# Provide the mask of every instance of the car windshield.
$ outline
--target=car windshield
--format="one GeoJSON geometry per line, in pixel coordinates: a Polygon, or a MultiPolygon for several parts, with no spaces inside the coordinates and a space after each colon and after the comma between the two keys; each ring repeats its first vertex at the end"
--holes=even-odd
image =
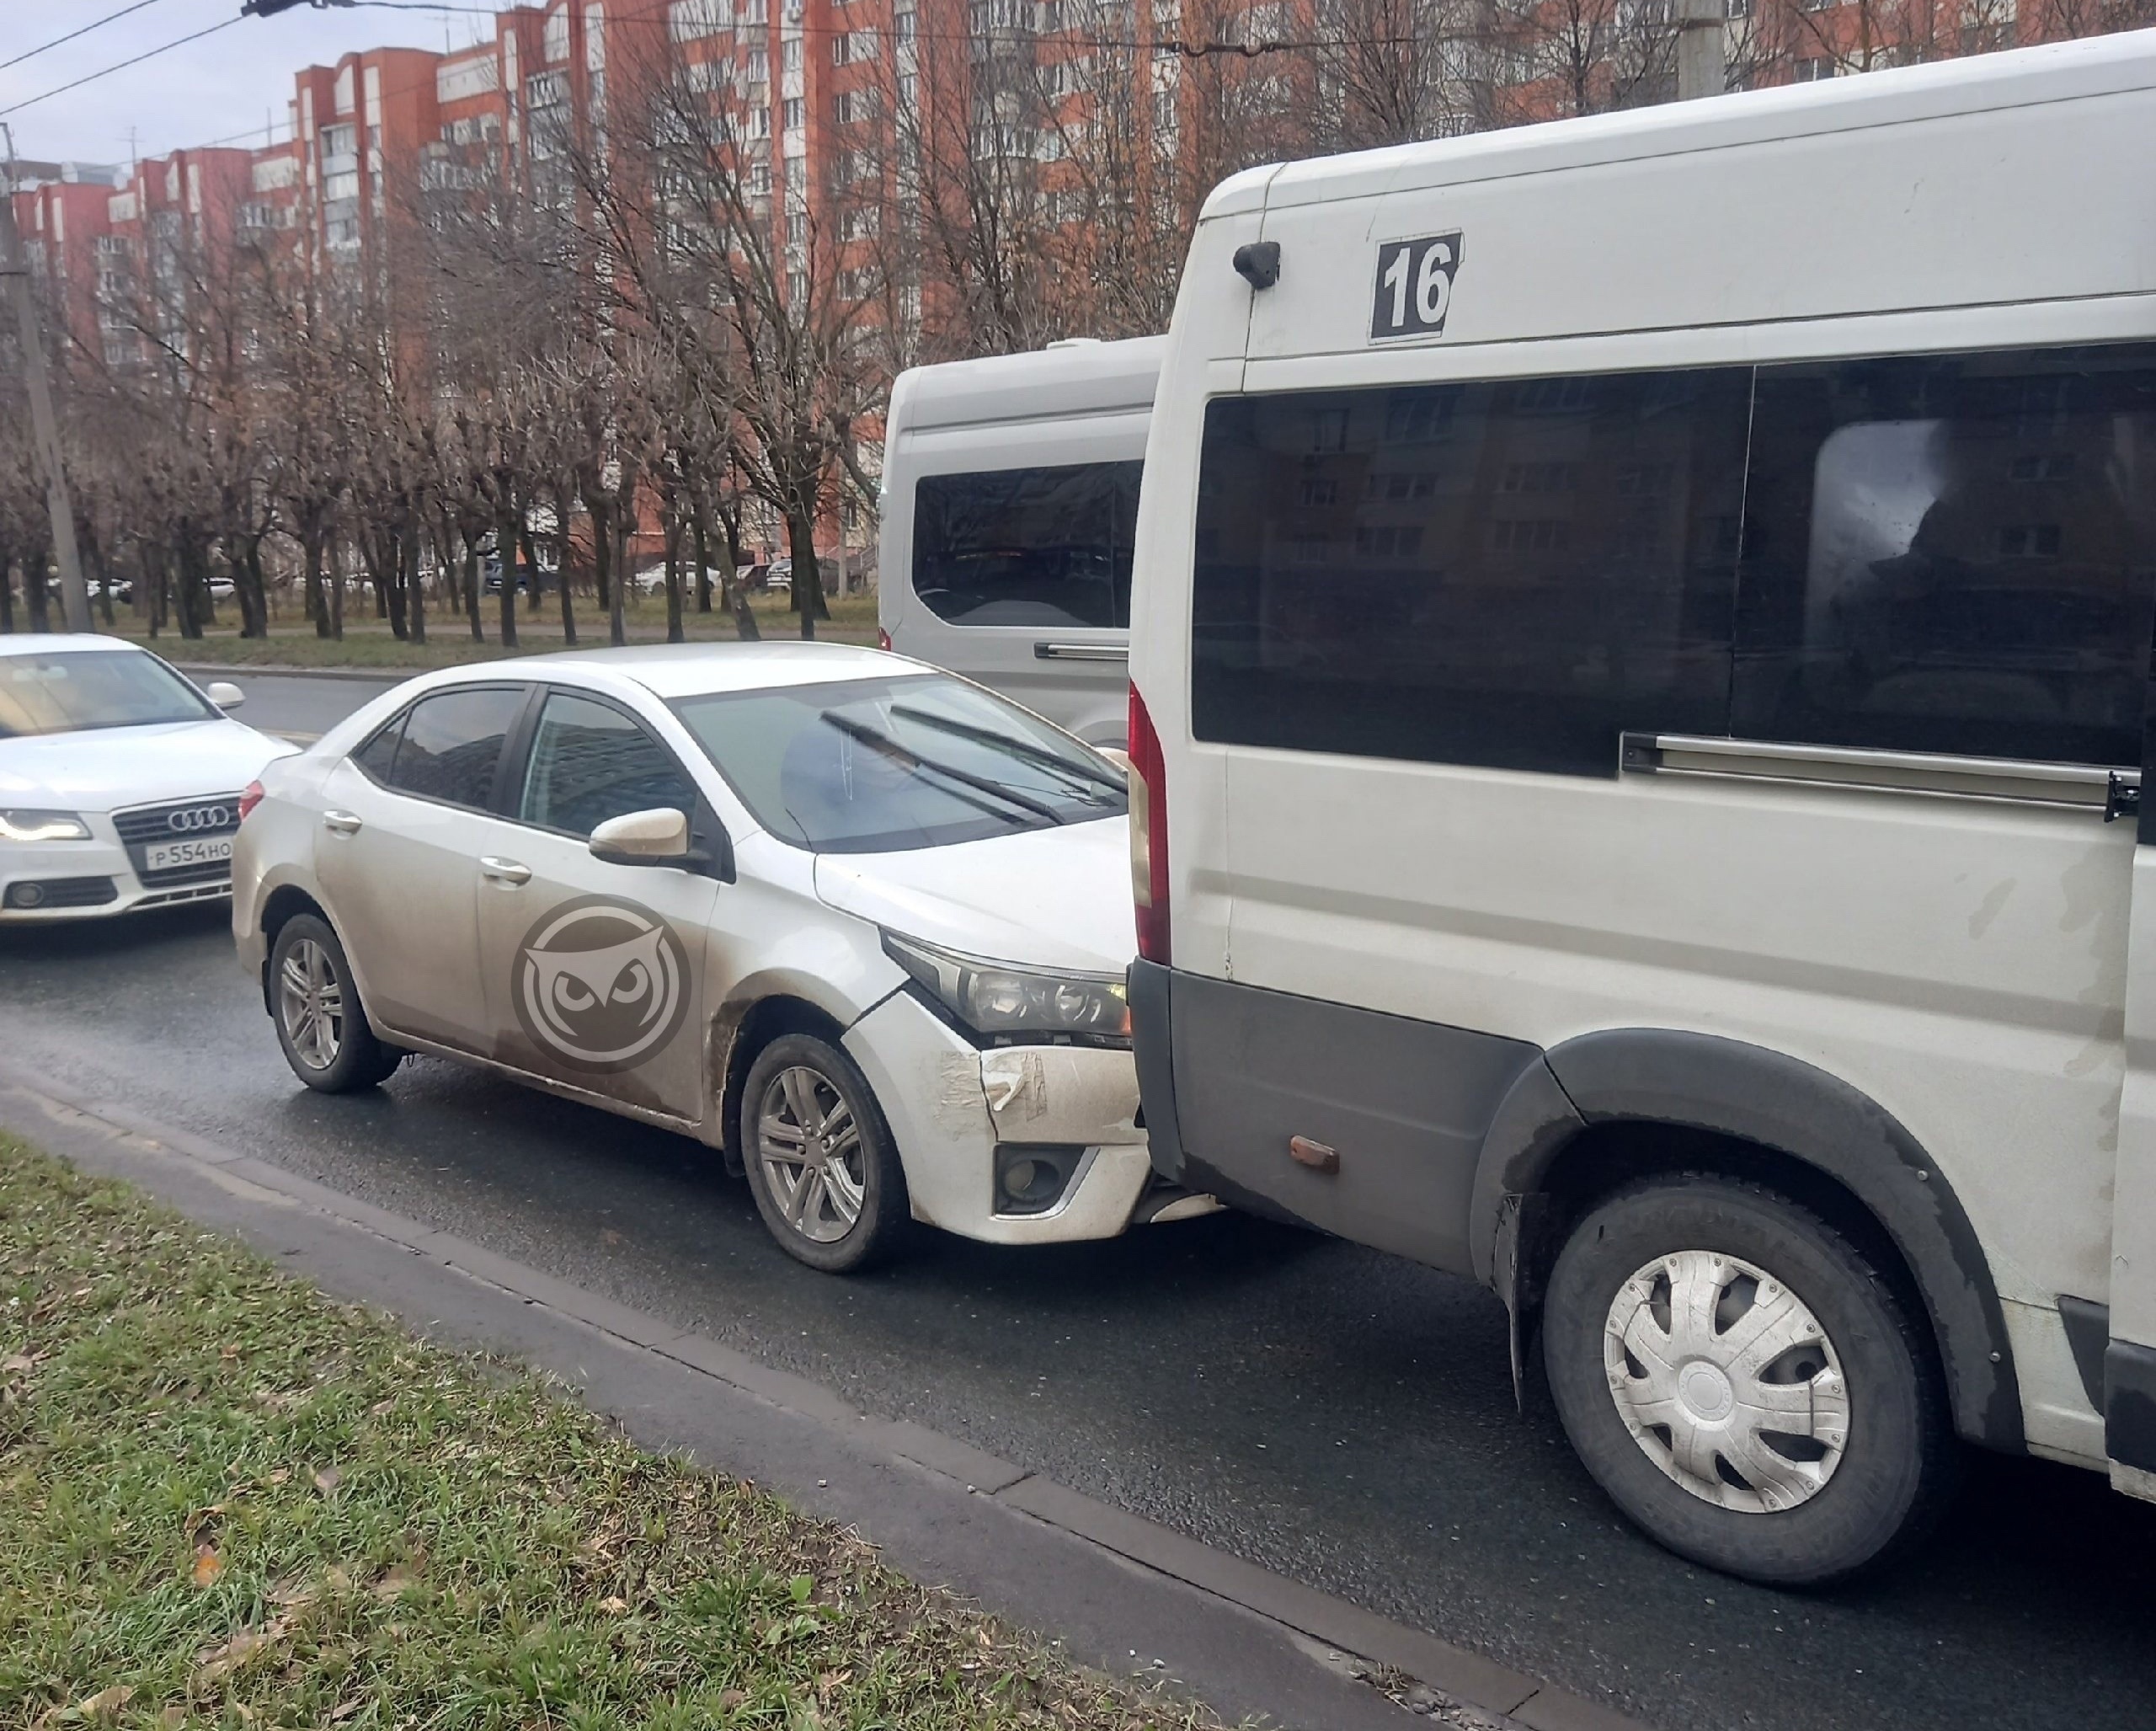
{"type": "Polygon", "coordinates": [[[1049,726],[980,689],[937,675],[877,678],[687,697],[671,706],[760,824],[782,839],[818,852],[863,852],[910,850],[1119,815],[1128,809],[1123,776],[1112,763],[1049,726]]]}
{"type": "Polygon", "coordinates": [[[173,670],[152,654],[134,649],[0,656],[0,739],[64,733],[72,731],[211,719],[218,714],[173,670]]]}

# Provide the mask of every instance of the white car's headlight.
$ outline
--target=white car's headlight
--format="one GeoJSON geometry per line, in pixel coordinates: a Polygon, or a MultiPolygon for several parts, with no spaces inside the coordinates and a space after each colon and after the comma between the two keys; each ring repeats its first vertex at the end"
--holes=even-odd
{"type": "Polygon", "coordinates": [[[91,831],[78,815],[66,811],[33,809],[0,809],[0,841],[25,842],[90,839],[91,831]]]}
{"type": "Polygon", "coordinates": [[[961,1026],[990,1044],[1048,1043],[1129,1045],[1131,1035],[1126,984],[1120,975],[1042,972],[957,954],[887,931],[882,935],[884,950],[961,1026]]]}

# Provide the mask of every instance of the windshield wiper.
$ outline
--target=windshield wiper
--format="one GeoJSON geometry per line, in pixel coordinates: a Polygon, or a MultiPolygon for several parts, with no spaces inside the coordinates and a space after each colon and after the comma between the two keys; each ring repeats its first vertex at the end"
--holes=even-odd
{"type": "Polygon", "coordinates": [[[1123,794],[1129,791],[1126,778],[1087,762],[1071,761],[1046,749],[1007,735],[910,706],[893,705],[892,714],[958,737],[1004,750],[1029,762],[1123,794]]]}
{"type": "Polygon", "coordinates": [[[821,712],[821,719],[848,736],[883,755],[952,779],[963,786],[1001,799],[1038,816],[1049,823],[1060,825],[1064,820],[1051,805],[992,780],[925,756],[883,732],[830,710],[821,712]]]}

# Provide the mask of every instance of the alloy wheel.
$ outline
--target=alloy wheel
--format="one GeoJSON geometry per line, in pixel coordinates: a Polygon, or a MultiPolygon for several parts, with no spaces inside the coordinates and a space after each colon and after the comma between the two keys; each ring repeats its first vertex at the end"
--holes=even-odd
{"type": "Polygon", "coordinates": [[[1610,1305],[1604,1329],[1604,1366],[1617,1411],[1644,1454],[1673,1482],[1705,1501],[1738,1512],[1781,1512],[1806,1503],[1824,1488],[1843,1458],[1850,1425],[1850,1400],[1839,1356],[1811,1308],[1773,1275],[1741,1258],[1702,1249],[1658,1256],[1625,1281],[1610,1305]]]}
{"type": "Polygon", "coordinates": [[[281,964],[279,979],[280,1018],[291,1047],[298,1061],[315,1071],[328,1071],[335,1062],[344,1042],[344,986],[325,947],[313,938],[302,938],[290,947],[281,964]]]}
{"type": "Polygon", "coordinates": [[[866,1200],[867,1157],[852,1111],[832,1082],[818,1070],[797,1065],[776,1072],[766,1085],[758,1114],[758,1151],[772,1200],[791,1229],[815,1243],[832,1243],[846,1237],[859,1220],[866,1200]]]}

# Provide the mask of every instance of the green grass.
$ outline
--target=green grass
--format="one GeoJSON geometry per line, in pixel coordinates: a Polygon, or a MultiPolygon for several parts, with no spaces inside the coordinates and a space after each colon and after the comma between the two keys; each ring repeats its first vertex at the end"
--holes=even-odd
{"type": "MultiPolygon", "coordinates": [[[[296,609],[273,617],[267,638],[240,638],[236,605],[228,601],[219,606],[219,621],[200,639],[184,639],[169,628],[155,639],[155,648],[168,659],[186,664],[244,666],[348,667],[419,670],[499,659],[509,653],[534,653],[563,649],[557,601],[549,594],[537,614],[519,606],[519,651],[505,651],[499,641],[499,597],[484,597],[482,612],[486,641],[475,642],[462,614],[430,608],[424,644],[401,641],[366,608],[347,615],[343,640],[321,640],[296,609]]],[[[816,623],[820,639],[873,644],[877,633],[877,600],[873,594],[830,599],[831,618],[816,623]]],[[[664,641],[665,614],[663,597],[650,597],[624,608],[626,636],[632,644],[664,641]]],[[[782,593],[751,600],[760,629],[766,638],[798,638],[799,625],[782,593]]],[[[738,636],[731,617],[716,608],[709,613],[685,612],[685,630],[691,641],[734,641],[738,636]]],[[[579,647],[601,647],[609,641],[608,620],[585,596],[578,596],[579,647]]],[[[145,624],[125,609],[115,609],[114,631],[135,641],[148,641],[145,624]]]]}
{"type": "Polygon", "coordinates": [[[91,1181],[18,1142],[0,1139],[0,1724],[16,1727],[426,1728],[664,1731],[1198,1727],[1198,1712],[1081,1672],[946,1596],[900,1579],[849,1534],[792,1513],[766,1493],[642,1451],[529,1372],[418,1343],[380,1316],[337,1304],[119,1185],[91,1181]]]}

